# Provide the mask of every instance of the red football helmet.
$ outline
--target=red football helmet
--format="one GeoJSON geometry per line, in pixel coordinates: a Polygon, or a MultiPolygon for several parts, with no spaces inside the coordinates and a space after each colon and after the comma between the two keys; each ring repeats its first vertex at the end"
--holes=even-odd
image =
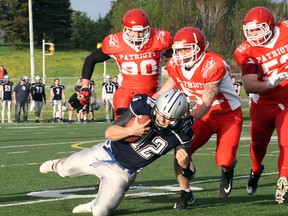
{"type": "Polygon", "coordinates": [[[176,63],[176,64],[180,65],[184,64],[186,68],[187,67],[190,68],[201,58],[209,44],[206,40],[205,36],[199,29],[192,27],[187,27],[180,29],[175,35],[172,47],[173,49],[173,57],[176,63]]]}
{"type": "Polygon", "coordinates": [[[271,38],[273,34],[275,21],[272,12],[268,9],[264,7],[260,6],[253,8],[249,10],[244,19],[244,24],[243,26],[244,34],[248,42],[253,46],[257,46],[265,44],[271,38]],[[261,31],[261,33],[259,34],[253,34],[253,31],[261,31]]]}
{"type": "Polygon", "coordinates": [[[149,18],[146,12],[142,10],[138,9],[132,9],[132,10],[127,11],[123,18],[122,22],[123,28],[123,33],[124,31],[123,37],[124,41],[129,45],[138,50],[140,50],[149,39],[150,37],[150,23],[149,18]],[[144,32],[143,37],[131,37],[130,34],[131,31],[136,32],[144,32]]]}

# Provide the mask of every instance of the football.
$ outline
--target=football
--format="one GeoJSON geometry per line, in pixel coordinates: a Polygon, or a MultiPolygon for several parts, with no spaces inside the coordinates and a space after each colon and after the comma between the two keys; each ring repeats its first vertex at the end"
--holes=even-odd
{"type": "MultiPolygon", "coordinates": [[[[149,120],[151,119],[149,115],[140,115],[139,118],[139,120],[138,120],[140,124],[144,124],[145,123],[149,120]]],[[[138,136],[131,136],[124,139],[124,140],[128,142],[135,142],[137,141],[142,137],[138,136]]],[[[134,117],[128,121],[125,127],[130,127],[134,122],[136,118],[137,117],[134,117]]]]}

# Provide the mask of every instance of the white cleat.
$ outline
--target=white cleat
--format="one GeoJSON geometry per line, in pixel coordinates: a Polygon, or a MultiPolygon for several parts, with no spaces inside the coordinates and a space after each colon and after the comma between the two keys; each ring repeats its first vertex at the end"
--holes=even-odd
{"type": "Polygon", "coordinates": [[[58,160],[50,160],[45,162],[40,166],[39,171],[42,173],[56,172],[55,171],[53,168],[54,164],[55,164],[61,159],[56,159],[58,160]]]}
{"type": "Polygon", "coordinates": [[[75,207],[72,211],[72,213],[92,213],[92,205],[94,200],[91,200],[93,201],[83,204],[81,204],[75,207]]]}
{"type": "Polygon", "coordinates": [[[282,204],[284,201],[286,197],[286,194],[288,190],[288,182],[286,177],[280,177],[278,181],[277,182],[277,187],[276,191],[275,198],[278,203],[278,204],[282,204]]]}

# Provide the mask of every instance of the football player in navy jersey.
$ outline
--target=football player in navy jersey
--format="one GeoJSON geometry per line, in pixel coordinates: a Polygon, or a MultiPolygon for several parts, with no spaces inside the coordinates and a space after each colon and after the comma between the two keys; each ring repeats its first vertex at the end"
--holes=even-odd
{"type": "Polygon", "coordinates": [[[43,105],[44,104],[45,106],[46,102],[46,97],[45,88],[45,84],[41,83],[41,79],[40,76],[36,76],[35,79],[35,83],[32,83],[31,89],[32,99],[34,100],[35,106],[35,121],[36,123],[40,123],[40,116],[43,105]]]}
{"type": "Polygon", "coordinates": [[[176,150],[175,156],[180,167],[182,167],[182,175],[188,178],[192,178],[194,173],[194,168],[191,164],[190,157],[187,152],[189,150],[191,141],[194,135],[191,126],[193,122],[187,114],[188,104],[186,96],[179,91],[173,90],[168,90],[161,95],[156,101],[144,94],[135,95],[130,105],[130,109],[126,112],[107,129],[105,133],[106,141],[92,147],[73,154],[67,158],[47,161],[40,166],[40,173],[56,172],[63,177],[69,177],[89,175],[94,175],[101,179],[101,182],[97,196],[93,201],[78,206],[73,209],[73,213],[80,213],[91,212],[95,216],[101,216],[110,215],[113,210],[118,206],[124,197],[126,192],[134,181],[138,173],[146,166],[165,154],[172,149],[176,150]],[[140,115],[149,115],[151,119],[141,125],[138,121],[140,115]],[[138,136],[142,137],[138,141],[129,143],[124,139],[130,136],[138,136]],[[136,115],[134,123],[129,127],[125,127],[128,121],[136,115]]]}
{"type": "Polygon", "coordinates": [[[66,87],[60,84],[60,79],[56,78],[55,80],[54,78],[54,85],[50,87],[50,100],[53,107],[53,111],[52,122],[56,122],[56,114],[58,110],[59,116],[59,121],[57,122],[63,122],[62,119],[62,107],[64,103],[65,105],[66,99],[64,90],[65,88],[66,87]]]}
{"type": "Polygon", "coordinates": [[[10,79],[9,75],[4,75],[4,82],[0,85],[2,85],[2,97],[1,95],[2,101],[2,123],[6,122],[5,121],[5,112],[7,107],[7,115],[8,123],[12,123],[11,118],[12,99],[12,95],[13,89],[12,90],[13,82],[10,81],[10,79]]]}

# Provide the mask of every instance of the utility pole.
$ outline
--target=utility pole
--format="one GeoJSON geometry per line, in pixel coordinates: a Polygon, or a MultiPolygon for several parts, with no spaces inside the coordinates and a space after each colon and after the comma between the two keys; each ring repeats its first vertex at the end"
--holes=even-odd
{"type": "Polygon", "coordinates": [[[43,69],[43,77],[42,79],[44,84],[46,84],[46,73],[45,60],[45,56],[48,55],[54,55],[55,49],[55,45],[52,43],[46,43],[44,38],[43,40],[42,38],[42,55],[43,63],[42,61],[43,65],[42,63],[43,69]],[[49,45],[50,46],[48,50],[49,50],[49,52],[47,55],[45,52],[45,45],[49,45]]]}
{"type": "Polygon", "coordinates": [[[32,0],[28,0],[28,4],[29,18],[29,30],[30,46],[30,59],[31,75],[31,80],[34,81],[35,73],[35,66],[34,49],[34,45],[33,28],[33,21],[32,4],[32,0]]]}

